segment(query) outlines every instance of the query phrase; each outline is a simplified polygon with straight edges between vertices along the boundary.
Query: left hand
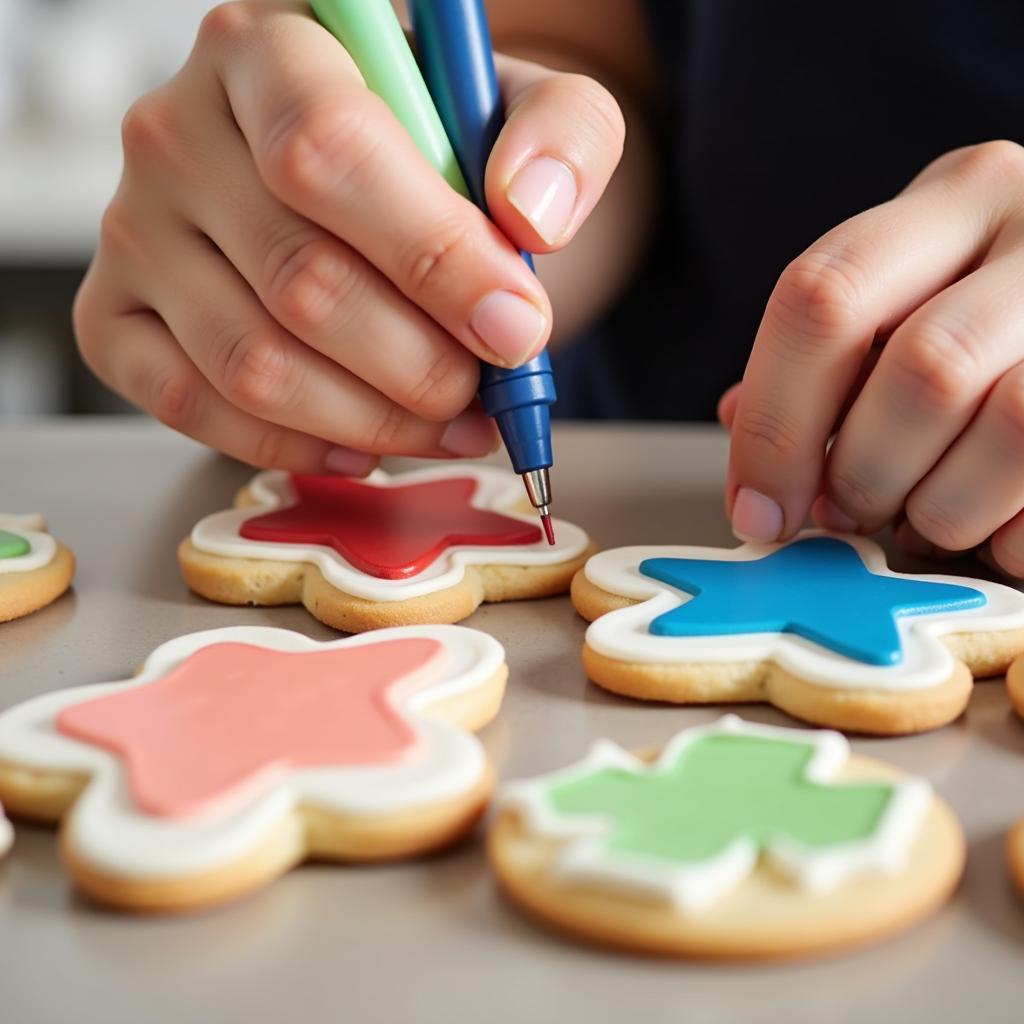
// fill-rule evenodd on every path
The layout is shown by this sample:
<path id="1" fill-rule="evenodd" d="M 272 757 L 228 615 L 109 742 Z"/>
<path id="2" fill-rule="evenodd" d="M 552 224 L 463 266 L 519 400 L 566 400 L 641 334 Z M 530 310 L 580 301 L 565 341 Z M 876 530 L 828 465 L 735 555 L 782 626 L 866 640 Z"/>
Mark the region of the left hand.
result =
<path id="1" fill-rule="evenodd" d="M 764 541 L 788 538 L 801 528 L 809 512 L 820 527 L 871 532 L 898 520 L 897 538 L 913 550 L 964 551 L 989 541 L 991 557 L 1010 575 L 1024 577 L 1024 147 L 1001 140 L 955 150 L 934 161 L 894 199 L 848 220 L 823 236 L 784 270 L 769 301 L 741 384 L 724 395 L 719 415 L 733 433 L 726 502 L 736 536 Z"/>

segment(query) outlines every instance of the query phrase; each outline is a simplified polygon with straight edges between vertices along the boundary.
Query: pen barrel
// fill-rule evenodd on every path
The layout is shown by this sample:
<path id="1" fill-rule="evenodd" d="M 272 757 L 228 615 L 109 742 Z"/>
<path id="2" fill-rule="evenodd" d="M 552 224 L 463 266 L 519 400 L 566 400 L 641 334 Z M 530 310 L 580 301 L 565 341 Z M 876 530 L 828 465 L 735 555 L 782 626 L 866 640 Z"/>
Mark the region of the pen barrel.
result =
<path id="1" fill-rule="evenodd" d="M 516 472 L 520 474 L 552 465 L 549 406 L 557 399 L 549 356 L 545 352 L 522 366 L 511 370 L 482 364 L 479 396 L 485 412 L 495 420 Z"/>
<path id="2" fill-rule="evenodd" d="M 465 196 L 470 194 L 451 144 L 408 42 L 389 0 L 310 0 L 310 5 L 318 20 L 339 40 L 358 67 L 369 89 L 383 99 L 427 159 L 445 178 L 454 189 Z"/>
<path id="3" fill-rule="evenodd" d="M 494 66 L 491 39 L 482 0 L 409 0 L 408 6 L 424 77 L 460 165 L 472 199 L 483 211 L 488 212 L 484 184 L 487 162 L 504 122 L 502 102 Z"/>
<path id="4" fill-rule="evenodd" d="M 482 0 L 409 0 L 408 5 L 423 73 L 474 202 L 486 213 L 485 179 L 487 163 L 505 119 L 493 59 L 493 49 Z M 549 357 L 546 352 L 523 366 L 509 371 L 482 363 L 480 397 L 485 411 L 496 420 L 516 471 L 520 473 L 552 465 L 548 406 L 557 399 Z M 523 250 L 521 256 L 532 270 L 532 256 Z"/>

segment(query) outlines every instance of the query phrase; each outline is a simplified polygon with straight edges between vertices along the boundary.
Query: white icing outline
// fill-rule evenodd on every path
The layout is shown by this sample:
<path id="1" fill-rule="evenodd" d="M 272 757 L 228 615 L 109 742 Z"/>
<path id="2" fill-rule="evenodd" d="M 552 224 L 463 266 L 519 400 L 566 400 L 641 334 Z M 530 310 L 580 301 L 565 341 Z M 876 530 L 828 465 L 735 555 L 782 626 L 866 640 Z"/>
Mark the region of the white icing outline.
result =
<path id="1" fill-rule="evenodd" d="M 476 786 L 486 770 L 486 758 L 480 741 L 470 732 L 424 713 L 432 704 L 485 685 L 504 664 L 504 649 L 487 634 L 458 625 L 392 627 L 329 642 L 318 642 L 288 630 L 266 627 L 234 626 L 185 635 L 160 645 L 147 659 L 139 676 L 129 680 L 88 685 L 37 696 L 0 714 L 0 761 L 33 769 L 83 773 L 91 778 L 65 818 L 64 828 L 77 855 L 108 872 L 131 877 L 177 877 L 211 869 L 240 858 L 257 845 L 303 802 L 345 814 L 374 815 L 400 812 L 462 795 Z M 409 677 L 392 703 L 417 735 L 417 746 L 398 764 L 352 768 L 324 767 L 294 769 L 276 784 L 244 797 L 227 810 L 181 819 L 153 817 L 133 806 L 122 761 L 115 753 L 56 731 L 55 720 L 63 709 L 105 695 L 140 687 L 161 678 L 192 653 L 211 644 L 237 642 L 283 651 L 310 651 L 352 647 L 406 638 L 430 638 L 443 644 L 443 654 Z"/>
<path id="2" fill-rule="evenodd" d="M 348 594 L 381 603 L 406 600 L 453 587 L 463 579 L 466 565 L 499 565 L 546 566 L 568 561 L 581 555 L 589 546 L 589 538 L 579 527 L 561 520 L 554 520 L 556 544 L 550 547 L 543 538 L 530 545 L 488 546 L 452 546 L 424 571 L 411 579 L 380 579 L 359 570 L 328 546 L 289 544 L 248 540 L 239 536 L 241 525 L 249 519 L 295 503 L 287 472 L 272 470 L 258 473 L 248 486 L 256 505 L 214 513 L 199 521 L 191 533 L 191 542 L 199 551 L 222 556 L 311 563 L 318 568 L 331 585 Z M 472 507 L 499 513 L 537 527 L 536 516 L 516 510 L 523 497 L 522 483 L 514 474 L 490 466 L 429 467 L 392 475 L 377 469 L 362 482 L 381 487 L 395 487 L 446 479 L 474 478 L 478 485 L 471 501 Z"/>
<path id="3" fill-rule="evenodd" d="M 38 569 L 50 564 L 55 558 L 57 551 L 56 541 L 46 530 L 45 522 L 39 514 L 0 514 L 0 529 L 20 537 L 29 543 L 31 549 L 26 554 L 6 559 L 0 559 L 0 575 L 11 573 L 26 572 Z"/>
<path id="4" fill-rule="evenodd" d="M 976 579 L 942 575 L 896 573 L 888 568 L 882 548 L 869 538 L 807 529 L 785 544 L 745 544 L 734 549 L 687 546 L 638 546 L 613 549 L 591 556 L 583 570 L 587 579 L 605 591 L 642 602 L 604 614 L 589 626 L 585 641 L 594 651 L 615 660 L 653 664 L 732 663 L 742 661 L 771 662 L 807 681 L 837 688 L 906 691 L 929 688 L 947 682 L 954 669 L 954 658 L 938 638 L 947 633 L 1016 629 L 1024 627 L 1024 595 L 1009 586 Z M 816 536 L 834 537 L 852 545 L 872 573 L 893 578 L 954 584 L 974 588 L 985 594 L 988 603 L 981 607 L 923 615 L 898 616 L 896 622 L 904 654 L 901 664 L 880 666 L 858 661 L 790 633 L 737 634 L 708 637 L 670 637 L 650 634 L 649 625 L 655 618 L 688 602 L 692 596 L 640 573 L 639 564 L 647 558 L 685 558 L 730 561 L 758 560 L 795 541 Z"/>
<path id="5" fill-rule="evenodd" d="M 501 806 L 519 811 L 527 828 L 538 836 L 567 841 L 549 867 L 554 880 L 564 884 L 583 882 L 623 891 L 637 897 L 668 903 L 685 914 L 698 914 L 706 911 L 754 872 L 760 857 L 755 842 L 740 838 L 710 860 L 692 865 L 681 865 L 638 854 L 608 853 L 604 841 L 615 826 L 605 815 L 562 815 L 547 800 L 548 786 L 573 781 L 603 768 L 616 767 L 640 774 L 655 774 L 673 763 L 685 746 L 710 735 L 752 735 L 807 744 L 816 748 L 804 777 L 819 783 L 831 783 L 851 753 L 847 739 L 836 731 L 788 729 L 745 722 L 735 715 L 727 715 L 712 723 L 683 730 L 672 738 L 654 763 L 645 763 L 609 740 L 596 741 L 582 761 L 565 769 L 502 787 Z M 932 789 L 925 779 L 909 778 L 898 781 L 884 780 L 894 789 L 874 836 L 817 850 L 783 838 L 771 841 L 764 850 L 764 858 L 806 892 L 826 893 L 861 875 L 875 873 L 895 874 L 905 869 L 910 850 L 932 801 Z"/>

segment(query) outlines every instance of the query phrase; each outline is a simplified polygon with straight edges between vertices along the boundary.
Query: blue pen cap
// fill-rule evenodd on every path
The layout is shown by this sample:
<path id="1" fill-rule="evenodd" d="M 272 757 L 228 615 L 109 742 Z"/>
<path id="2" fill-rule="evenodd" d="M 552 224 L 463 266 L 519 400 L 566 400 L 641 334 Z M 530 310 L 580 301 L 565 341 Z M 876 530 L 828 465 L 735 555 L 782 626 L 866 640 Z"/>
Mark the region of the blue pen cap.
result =
<path id="1" fill-rule="evenodd" d="M 485 413 L 495 419 L 517 474 L 552 466 L 549 405 L 556 400 L 555 386 L 548 353 L 544 353 L 519 368 L 509 370 L 482 363 L 479 394 Z"/>

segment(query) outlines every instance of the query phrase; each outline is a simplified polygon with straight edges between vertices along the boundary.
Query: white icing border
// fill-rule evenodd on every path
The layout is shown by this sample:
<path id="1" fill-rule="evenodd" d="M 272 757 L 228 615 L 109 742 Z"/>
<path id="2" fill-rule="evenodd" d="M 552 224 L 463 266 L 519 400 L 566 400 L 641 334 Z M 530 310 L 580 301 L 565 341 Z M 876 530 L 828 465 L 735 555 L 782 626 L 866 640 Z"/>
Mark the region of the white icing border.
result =
<path id="1" fill-rule="evenodd" d="M 614 826 L 605 815 L 562 815 L 547 801 L 547 788 L 611 766 L 640 774 L 654 774 L 671 764 L 686 746 L 708 735 L 752 735 L 811 744 L 815 750 L 804 777 L 821 784 L 833 781 L 851 753 L 847 739 L 837 732 L 788 729 L 745 722 L 734 715 L 727 715 L 712 723 L 687 729 L 673 736 L 653 765 L 640 760 L 610 741 L 597 741 L 582 761 L 565 769 L 503 787 L 500 805 L 521 812 L 525 826 L 536 835 L 566 841 L 550 867 L 554 878 L 561 883 L 587 882 L 625 891 L 639 897 L 666 902 L 688 915 L 707 911 L 752 873 L 760 859 L 756 844 L 740 838 L 711 860 L 695 865 L 682 865 L 640 855 L 608 854 L 603 842 Z M 831 892 L 858 876 L 871 873 L 895 874 L 905 869 L 910 850 L 932 801 L 932 789 L 925 779 L 909 778 L 891 783 L 893 792 L 873 837 L 818 850 L 785 840 L 773 840 L 763 852 L 767 860 L 804 890 L 813 893 Z"/>
<path id="2" fill-rule="evenodd" d="M 661 557 L 738 561 L 760 559 L 787 544 L 745 544 L 734 549 L 685 546 L 634 546 L 603 551 L 589 558 L 584 569 L 586 579 L 608 592 L 637 600 L 641 603 L 603 615 L 587 628 L 586 643 L 596 652 L 616 660 L 654 664 L 729 663 L 741 661 L 769 661 L 807 681 L 839 688 L 905 691 L 928 688 L 946 682 L 954 670 L 954 659 L 937 637 L 954 632 L 997 631 L 1024 627 L 1024 595 L 1010 586 L 955 576 L 895 573 L 887 567 L 883 550 L 875 541 L 859 536 L 807 529 L 787 543 L 813 536 L 837 537 L 853 546 L 871 572 L 887 577 L 954 584 L 974 588 L 986 594 L 986 606 L 926 615 L 900 616 L 896 620 L 905 658 L 899 665 L 883 666 L 871 665 L 831 651 L 801 637 L 786 633 L 739 634 L 710 637 L 670 637 L 650 634 L 649 625 L 657 617 L 693 599 L 689 595 L 640 573 L 639 565 L 644 559 Z"/>
<path id="3" fill-rule="evenodd" d="M 249 486 L 255 506 L 218 512 L 202 519 L 191 532 L 191 541 L 198 550 L 215 555 L 314 564 L 331 584 L 350 595 L 383 603 L 406 600 L 449 588 L 461 582 L 467 565 L 482 564 L 497 565 L 546 566 L 568 561 L 581 555 L 590 544 L 587 535 L 575 525 L 554 519 L 556 544 L 550 547 L 543 538 L 531 545 L 491 546 L 457 546 L 449 548 L 424 572 L 409 580 L 378 579 L 357 569 L 332 548 L 326 546 L 289 544 L 248 540 L 239 536 L 239 528 L 249 519 L 295 503 L 287 472 L 272 470 L 258 473 Z M 443 479 L 472 478 L 479 483 L 471 503 L 476 508 L 493 511 L 538 527 L 536 516 L 516 510 L 524 495 L 521 481 L 511 472 L 486 466 L 456 464 L 429 467 L 392 475 L 377 469 L 362 482 L 381 487 L 394 487 Z"/>
<path id="4" fill-rule="evenodd" d="M 57 551 L 57 543 L 47 531 L 43 518 L 37 514 L 16 515 L 12 514 L 0 514 L 0 529 L 19 536 L 29 543 L 31 549 L 26 554 L 6 559 L 0 559 L 0 575 L 36 570 L 50 564 L 55 558 Z"/>
<path id="5" fill-rule="evenodd" d="M 234 861 L 259 844 L 297 805 L 308 803 L 347 814 L 372 815 L 400 812 L 461 795 L 476 786 L 487 768 L 482 744 L 472 733 L 424 713 L 432 704 L 485 685 L 504 664 L 504 648 L 489 635 L 458 625 L 391 627 L 331 642 L 318 642 L 292 631 L 267 627 L 236 626 L 189 634 L 164 643 L 149 656 L 139 676 L 131 680 L 90 685 L 40 695 L 0 714 L 0 760 L 33 769 L 84 773 L 91 778 L 67 816 L 64 827 L 78 856 L 110 873 L 133 877 L 176 877 L 207 870 Z M 404 638 L 433 638 L 443 645 L 444 653 L 410 678 L 409 693 L 396 695 L 396 701 L 419 740 L 415 751 L 399 764 L 351 768 L 297 768 L 270 789 L 247 796 L 241 805 L 221 815 L 215 813 L 183 819 L 158 818 L 137 810 L 128 792 L 123 762 L 116 754 L 57 732 L 54 721 L 63 709 L 97 697 L 143 686 L 162 677 L 195 651 L 212 644 L 231 642 L 251 644 L 280 651 L 308 651 L 357 646 Z"/>

